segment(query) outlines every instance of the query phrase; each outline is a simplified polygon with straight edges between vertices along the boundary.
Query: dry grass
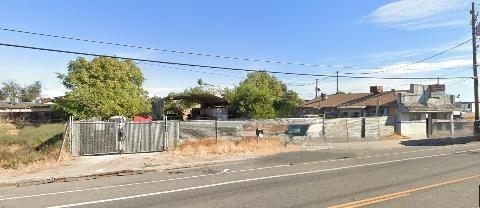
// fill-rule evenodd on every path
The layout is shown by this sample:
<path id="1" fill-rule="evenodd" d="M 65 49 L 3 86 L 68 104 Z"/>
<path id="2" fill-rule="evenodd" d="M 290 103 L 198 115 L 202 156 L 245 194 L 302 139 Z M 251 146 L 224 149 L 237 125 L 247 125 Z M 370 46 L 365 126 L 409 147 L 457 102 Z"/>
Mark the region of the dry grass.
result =
<path id="1" fill-rule="evenodd" d="M 50 161 L 56 158 L 61 143 L 61 139 L 63 131 L 63 124 L 46 124 L 36 127 L 30 126 L 20 129 L 0 131 L 0 169 L 14 169 L 27 166 L 34 165 L 37 163 L 41 163 L 44 161 Z"/>
<path id="2" fill-rule="evenodd" d="M 395 133 L 393 134 L 389 137 L 389 139 L 394 140 L 402 140 L 410 138 L 406 136 L 405 136 Z"/>
<path id="3" fill-rule="evenodd" d="M 290 151 L 296 151 L 300 150 L 300 147 L 293 145 L 289 145 L 285 147 L 282 139 L 276 138 L 263 138 L 258 140 L 254 137 L 249 137 L 247 138 L 243 138 L 239 140 L 218 140 L 216 143 L 215 139 L 188 140 L 180 145 L 178 149 L 174 153 L 179 154 L 185 156 L 205 156 L 209 154 L 215 154 L 219 155 L 228 154 L 259 154 L 259 155 Z"/>
<path id="4" fill-rule="evenodd" d="M 12 130 L 16 129 L 16 126 L 14 124 L 6 123 L 0 123 L 0 130 Z"/>

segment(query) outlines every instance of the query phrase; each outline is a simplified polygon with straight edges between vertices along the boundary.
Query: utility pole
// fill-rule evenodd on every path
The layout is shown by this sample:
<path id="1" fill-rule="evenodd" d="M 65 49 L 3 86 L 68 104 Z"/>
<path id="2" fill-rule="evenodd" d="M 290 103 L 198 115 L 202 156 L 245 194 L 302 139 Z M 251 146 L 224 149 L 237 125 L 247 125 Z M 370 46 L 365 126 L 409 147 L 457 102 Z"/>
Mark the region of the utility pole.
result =
<path id="1" fill-rule="evenodd" d="M 477 66 L 477 45 L 476 41 L 477 31 L 477 13 L 475 9 L 475 2 L 472 2 L 472 8 L 470 12 L 471 14 L 472 35 L 473 56 L 473 70 L 474 88 L 475 108 L 475 121 L 479 120 L 479 106 L 478 87 Z"/>
<path id="2" fill-rule="evenodd" d="M 337 69 L 336 74 L 336 94 L 339 94 L 339 73 Z"/>
<path id="3" fill-rule="evenodd" d="M 318 96 L 318 90 L 319 92 L 318 83 L 319 79 L 316 79 L 315 90 L 315 98 L 319 97 Z"/>

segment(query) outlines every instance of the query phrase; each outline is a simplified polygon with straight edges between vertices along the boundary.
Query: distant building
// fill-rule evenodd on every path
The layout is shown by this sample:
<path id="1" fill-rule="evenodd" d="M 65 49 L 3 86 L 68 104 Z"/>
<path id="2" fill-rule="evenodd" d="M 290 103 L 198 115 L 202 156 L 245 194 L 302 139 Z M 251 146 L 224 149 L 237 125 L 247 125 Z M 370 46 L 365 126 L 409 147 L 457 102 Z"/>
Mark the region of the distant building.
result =
<path id="1" fill-rule="evenodd" d="M 475 113 L 475 102 L 456 102 L 456 105 L 460 107 L 462 112 L 467 113 Z"/>
<path id="2" fill-rule="evenodd" d="M 445 85 L 429 85 L 411 84 L 409 92 L 401 92 L 397 94 L 398 112 L 396 129 L 398 133 L 408 136 L 413 136 L 432 135 L 433 128 L 440 130 L 444 130 L 453 132 L 453 116 L 455 111 L 459 111 L 460 109 L 455 103 L 455 95 L 450 95 L 445 93 Z M 433 121 L 435 121 L 435 126 L 433 126 Z"/>
<path id="3" fill-rule="evenodd" d="M 175 115 L 168 115 L 166 116 L 176 117 L 180 119 L 205 120 L 228 120 L 228 112 L 227 108 L 228 104 L 228 101 L 220 97 L 211 94 L 203 93 L 201 94 L 197 94 L 181 95 L 169 97 L 158 99 L 152 102 L 152 106 L 153 116 L 154 120 L 160 120 L 166 110 L 163 102 L 166 100 L 175 100 L 173 101 L 186 100 L 191 101 L 198 104 L 192 108 L 188 109 L 170 109 L 170 111 L 176 111 Z"/>
<path id="4" fill-rule="evenodd" d="M 39 99 L 32 102 L 20 102 L 18 98 L 7 98 L 9 99 L 0 101 L 0 122 L 9 122 L 22 121 L 36 123 L 42 123 L 55 121 L 60 119 L 52 110 L 53 103 L 41 103 Z"/>
<path id="5" fill-rule="evenodd" d="M 445 94 L 445 85 L 425 85 L 411 84 L 409 90 L 399 90 L 383 91 L 383 87 L 379 86 L 374 86 L 370 87 L 370 93 L 355 93 L 327 95 L 323 94 L 319 97 L 299 105 L 296 110 L 299 117 L 306 115 L 321 115 L 327 118 L 350 117 L 387 116 L 387 125 L 394 125 L 397 133 L 407 136 L 416 137 L 423 137 L 431 135 L 433 129 L 441 131 L 448 131 L 454 133 L 453 120 L 454 112 L 460 111 L 460 107 L 455 104 L 455 96 L 451 95 Z"/>
<path id="6" fill-rule="evenodd" d="M 337 94 L 327 95 L 322 93 L 320 97 L 308 101 L 297 107 L 296 112 L 298 116 L 317 114 L 324 115 L 328 118 L 333 117 L 353 117 L 378 116 L 389 116 L 394 118 L 397 106 L 396 99 L 396 91 L 394 90 L 384 92 L 382 86 L 372 86 L 370 89 L 370 93 L 359 93 Z"/>

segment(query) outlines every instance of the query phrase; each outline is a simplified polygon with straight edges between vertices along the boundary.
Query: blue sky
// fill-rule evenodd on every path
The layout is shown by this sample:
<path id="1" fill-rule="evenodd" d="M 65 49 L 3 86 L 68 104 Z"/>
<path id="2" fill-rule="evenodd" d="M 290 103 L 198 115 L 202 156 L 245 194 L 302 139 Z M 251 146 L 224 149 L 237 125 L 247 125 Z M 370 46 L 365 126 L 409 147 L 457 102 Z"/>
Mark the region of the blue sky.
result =
<path id="1" fill-rule="evenodd" d="M 467 0 L 419 0 L 385 1 L 376 0 L 362 1 L 355 0 L 333 1 L 293 1 L 253 0 L 231 1 L 209 0 L 200 1 L 190 0 L 162 1 L 92 1 L 38 1 L 6 0 L 0 2 L 0 27 L 138 45 L 151 47 L 238 57 L 330 65 L 353 66 L 357 69 L 339 69 L 340 73 L 380 71 L 371 67 L 389 69 L 417 61 L 449 48 L 470 38 L 469 11 L 471 3 Z M 326 67 L 310 67 L 215 58 L 103 45 L 0 31 L 0 42 L 140 58 L 189 63 L 304 73 L 331 74 L 338 69 Z M 45 97 L 61 95 L 64 89 L 55 77 L 55 72 L 66 72 L 66 64 L 77 56 L 29 50 L 0 47 L 0 81 L 13 80 L 26 84 L 36 80 L 43 81 Z M 169 91 L 179 91 L 196 84 L 196 80 L 200 78 L 209 83 L 224 87 L 232 87 L 245 77 L 245 73 L 217 70 L 182 67 L 187 70 L 181 70 L 141 64 L 146 80 L 144 87 L 153 95 L 165 96 Z M 404 77 L 471 76 L 471 44 L 467 44 L 452 51 L 420 64 L 374 75 L 386 77 Z M 342 78 L 340 82 L 340 90 L 348 92 L 366 92 L 369 85 L 383 85 L 387 89 L 398 89 L 407 88 L 409 83 L 431 83 L 437 81 L 395 81 L 371 79 L 365 80 Z M 315 77 L 277 76 L 306 99 L 314 97 L 314 86 L 305 84 L 314 83 Z M 447 92 L 460 95 L 460 100 L 473 100 L 472 80 L 443 80 L 447 85 Z M 323 92 L 332 93 L 335 89 L 335 79 L 330 78 L 320 83 Z"/>

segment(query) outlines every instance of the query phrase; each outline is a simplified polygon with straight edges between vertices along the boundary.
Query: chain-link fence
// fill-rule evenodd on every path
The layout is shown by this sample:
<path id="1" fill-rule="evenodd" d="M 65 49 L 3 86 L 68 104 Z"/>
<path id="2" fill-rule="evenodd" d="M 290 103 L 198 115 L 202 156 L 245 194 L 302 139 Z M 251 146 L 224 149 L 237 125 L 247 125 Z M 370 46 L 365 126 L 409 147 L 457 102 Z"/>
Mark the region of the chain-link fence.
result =
<path id="1" fill-rule="evenodd" d="M 165 147 L 164 136 L 165 130 L 165 126 L 163 122 L 140 123 L 132 122 L 126 122 L 123 127 L 123 139 L 121 143 L 123 145 L 122 149 L 124 153 L 154 152 L 155 151 L 163 151 Z"/>
<path id="2" fill-rule="evenodd" d="M 161 151 L 165 150 L 167 146 L 166 142 L 167 140 L 164 122 L 150 122 L 146 123 L 128 122 L 109 122 L 97 121 L 93 122 L 75 121 L 70 123 L 71 128 L 70 145 L 70 149 L 73 156 L 86 155 L 111 154 L 122 153 L 131 153 L 148 152 Z"/>
<path id="3" fill-rule="evenodd" d="M 81 155 L 110 154 L 115 153 L 120 153 L 119 145 L 118 136 L 118 124 L 114 122 L 73 122 L 71 126 L 72 126 L 72 133 L 70 145 L 71 151 L 74 156 Z"/>
<path id="4" fill-rule="evenodd" d="M 462 120 L 433 120 L 432 123 L 432 136 L 435 137 L 459 136 L 472 136 L 474 132 L 474 124 L 472 121 Z"/>

